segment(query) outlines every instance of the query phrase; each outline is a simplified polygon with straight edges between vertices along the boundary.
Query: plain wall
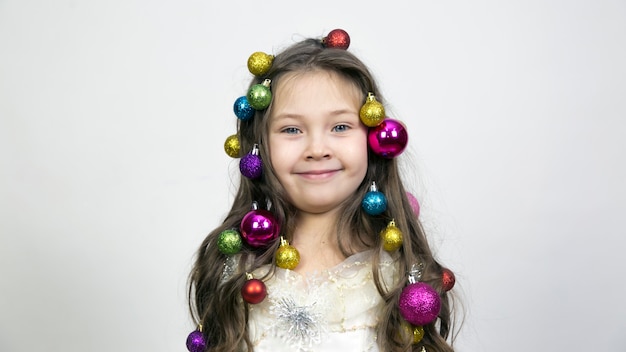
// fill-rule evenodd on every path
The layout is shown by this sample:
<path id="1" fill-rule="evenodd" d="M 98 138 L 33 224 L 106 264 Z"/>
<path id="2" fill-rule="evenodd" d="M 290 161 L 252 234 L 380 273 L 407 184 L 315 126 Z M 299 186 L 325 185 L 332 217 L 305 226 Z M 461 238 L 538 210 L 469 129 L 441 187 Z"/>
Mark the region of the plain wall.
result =
<path id="1" fill-rule="evenodd" d="M 371 67 L 389 104 L 390 116 L 406 122 L 410 135 L 409 150 L 412 188 L 422 203 L 422 218 L 439 259 L 456 273 L 458 294 L 465 308 L 465 321 L 456 345 L 461 352 L 542 351 L 626 351 L 626 326 L 624 241 L 626 88 L 626 3 L 622 1 L 320 1 L 304 3 L 293 1 L 240 2 L 139 0 L 32 1 L 0 0 L 0 351 L 153 351 L 185 351 L 185 338 L 193 328 L 186 306 L 186 279 L 197 246 L 228 210 L 238 175 L 237 161 L 224 154 L 223 141 L 235 131 L 234 100 L 244 94 L 250 77 L 245 64 L 252 51 L 274 52 L 306 36 L 322 37 L 334 28 L 344 28 L 352 37 L 351 49 Z"/>

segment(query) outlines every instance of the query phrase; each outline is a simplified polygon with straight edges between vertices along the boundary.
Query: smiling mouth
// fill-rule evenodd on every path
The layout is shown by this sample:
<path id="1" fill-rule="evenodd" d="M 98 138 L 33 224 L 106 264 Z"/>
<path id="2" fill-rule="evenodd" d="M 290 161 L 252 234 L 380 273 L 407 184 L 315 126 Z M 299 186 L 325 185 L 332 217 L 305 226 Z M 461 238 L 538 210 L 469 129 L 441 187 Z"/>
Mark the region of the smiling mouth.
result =
<path id="1" fill-rule="evenodd" d="M 298 175 L 304 178 L 309 179 L 325 179 L 331 177 L 340 171 L 341 170 L 334 169 L 332 170 L 313 170 L 304 172 L 300 172 L 296 173 Z"/>

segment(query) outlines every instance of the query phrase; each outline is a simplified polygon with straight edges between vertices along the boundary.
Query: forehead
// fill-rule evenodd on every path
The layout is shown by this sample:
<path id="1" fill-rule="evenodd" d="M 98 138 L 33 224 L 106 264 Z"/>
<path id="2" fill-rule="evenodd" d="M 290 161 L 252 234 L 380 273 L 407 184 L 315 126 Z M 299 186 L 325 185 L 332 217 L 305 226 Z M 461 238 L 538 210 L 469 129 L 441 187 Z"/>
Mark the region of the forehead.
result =
<path id="1" fill-rule="evenodd" d="M 362 93 L 356 84 L 345 77 L 333 71 L 323 70 L 319 70 L 291 72 L 284 75 L 274 87 L 273 102 L 273 109 L 274 111 L 292 107 L 306 103 L 317 102 L 323 102 L 329 104 L 337 104 L 362 105 L 364 98 L 364 93 Z"/>

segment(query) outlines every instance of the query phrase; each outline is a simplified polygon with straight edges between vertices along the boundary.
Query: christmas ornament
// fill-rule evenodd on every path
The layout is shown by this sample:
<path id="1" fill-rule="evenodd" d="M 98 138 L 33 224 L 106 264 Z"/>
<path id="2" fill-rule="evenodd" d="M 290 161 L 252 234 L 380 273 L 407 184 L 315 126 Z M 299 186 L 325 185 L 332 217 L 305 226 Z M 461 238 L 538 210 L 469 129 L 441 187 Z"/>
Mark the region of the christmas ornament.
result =
<path id="1" fill-rule="evenodd" d="M 413 326 L 413 344 L 417 344 L 418 343 L 423 339 L 424 335 L 424 330 L 422 326 Z"/>
<path id="2" fill-rule="evenodd" d="M 224 149 L 227 155 L 233 158 L 235 158 L 239 157 L 240 151 L 240 143 L 237 134 L 233 134 L 226 138 L 225 142 L 224 143 Z"/>
<path id="3" fill-rule="evenodd" d="M 407 197 L 411 206 L 413 212 L 416 218 L 420 217 L 419 216 L 420 211 L 420 207 L 419 203 L 417 199 L 412 193 L 408 192 L 406 192 Z"/>
<path id="4" fill-rule="evenodd" d="M 442 286 L 445 292 L 446 291 L 450 291 L 454 286 L 456 281 L 454 273 L 449 269 L 447 268 L 443 268 L 442 271 Z"/>
<path id="5" fill-rule="evenodd" d="M 430 323 L 436 319 L 440 311 L 441 305 L 441 301 L 438 293 L 430 285 L 418 281 L 421 277 L 421 266 L 415 264 L 409 274 L 409 284 L 402 291 L 399 298 L 399 307 L 400 313 L 405 320 L 415 326 L 422 326 Z"/>
<path id="6" fill-rule="evenodd" d="M 422 339 L 424 335 L 424 330 L 422 326 L 414 326 L 406 322 L 405 322 L 401 325 L 404 332 L 404 336 L 411 337 L 412 341 L 412 344 L 416 344 L 420 342 Z"/>
<path id="7" fill-rule="evenodd" d="M 391 252 L 396 250 L 401 247 L 403 242 L 403 238 L 401 230 L 397 227 L 394 220 L 389 222 L 386 228 L 381 231 L 381 237 L 383 245 L 384 250 Z"/>
<path id="8" fill-rule="evenodd" d="M 346 31 L 341 29 L 335 29 L 330 31 L 327 36 L 323 38 L 322 43 L 326 48 L 333 48 L 346 50 L 350 44 L 350 37 Z"/>
<path id="9" fill-rule="evenodd" d="M 261 280 L 253 278 L 251 274 L 247 274 L 248 279 L 242 287 L 241 291 L 242 297 L 244 301 L 250 304 L 257 304 L 263 301 L 267 294 L 267 290 L 265 284 Z"/>
<path id="10" fill-rule="evenodd" d="M 226 255 L 233 255 L 238 253 L 241 249 L 242 245 L 242 241 L 240 233 L 236 230 L 232 229 L 228 229 L 220 233 L 218 240 L 218 250 L 222 253 Z"/>
<path id="11" fill-rule="evenodd" d="M 298 250 L 294 247 L 290 245 L 285 239 L 281 237 L 281 243 L 275 255 L 276 257 L 276 265 L 281 268 L 286 269 L 292 270 L 299 264 L 300 256 Z"/>
<path id="12" fill-rule="evenodd" d="M 271 101 L 272 95 L 270 89 L 271 79 L 267 79 L 262 83 L 253 85 L 249 90 L 246 97 L 250 105 L 256 110 L 262 110 L 268 107 Z"/>
<path id="13" fill-rule="evenodd" d="M 253 117 L 255 113 L 255 109 L 251 106 L 248 100 L 247 96 L 241 96 L 235 100 L 233 107 L 234 113 L 239 120 L 245 121 L 249 120 Z"/>
<path id="14" fill-rule="evenodd" d="M 263 164 L 261 159 L 259 155 L 258 145 L 254 144 L 252 151 L 241 158 L 240 161 L 239 166 L 241 174 L 248 178 L 253 179 L 259 178 L 262 174 L 263 170 Z"/>
<path id="15" fill-rule="evenodd" d="M 270 244 L 277 238 L 280 231 L 280 227 L 271 212 L 262 209 L 258 209 L 258 205 L 255 201 L 252 206 L 252 210 L 244 216 L 240 224 L 240 232 L 246 243 L 253 247 L 262 247 Z"/>
<path id="16" fill-rule="evenodd" d="M 267 73 L 270 69 L 272 65 L 274 57 L 273 55 L 270 55 L 263 52 L 255 52 L 248 57 L 247 65 L 248 69 L 253 75 L 257 76 L 261 76 Z"/>
<path id="17" fill-rule="evenodd" d="M 368 143 L 372 151 L 376 154 L 389 159 L 396 157 L 403 152 L 408 142 L 408 134 L 404 125 L 399 121 L 389 118 L 385 118 L 378 126 L 371 128 L 368 133 Z"/>
<path id="18" fill-rule="evenodd" d="M 204 352 L 206 348 L 206 342 L 204 336 L 202 332 L 202 325 L 199 325 L 197 330 L 194 331 L 189 334 L 186 341 L 186 346 L 189 352 Z"/>
<path id="19" fill-rule="evenodd" d="M 374 127 L 380 124 L 383 120 L 385 116 L 385 111 L 384 107 L 381 103 L 377 101 L 375 96 L 371 91 L 368 95 L 364 104 L 361 108 L 359 114 L 361 120 L 366 126 L 370 127 Z"/>
<path id="20" fill-rule="evenodd" d="M 370 187 L 370 191 L 367 192 L 361 204 L 366 213 L 370 215 L 378 215 L 382 213 L 386 210 L 387 204 L 387 200 L 383 193 L 378 191 L 375 182 L 372 182 L 372 184 Z"/>

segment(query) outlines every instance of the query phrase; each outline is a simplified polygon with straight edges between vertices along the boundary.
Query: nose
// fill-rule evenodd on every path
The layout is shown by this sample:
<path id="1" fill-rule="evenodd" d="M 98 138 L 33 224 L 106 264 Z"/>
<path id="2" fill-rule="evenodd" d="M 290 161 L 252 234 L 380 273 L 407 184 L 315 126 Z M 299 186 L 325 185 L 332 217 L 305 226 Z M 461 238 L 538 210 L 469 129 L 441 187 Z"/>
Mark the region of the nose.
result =
<path id="1" fill-rule="evenodd" d="M 306 160 L 320 160 L 330 158 L 332 154 L 332 149 L 329 144 L 325 136 L 318 134 L 311 134 L 308 140 L 308 144 L 306 152 Z"/>

